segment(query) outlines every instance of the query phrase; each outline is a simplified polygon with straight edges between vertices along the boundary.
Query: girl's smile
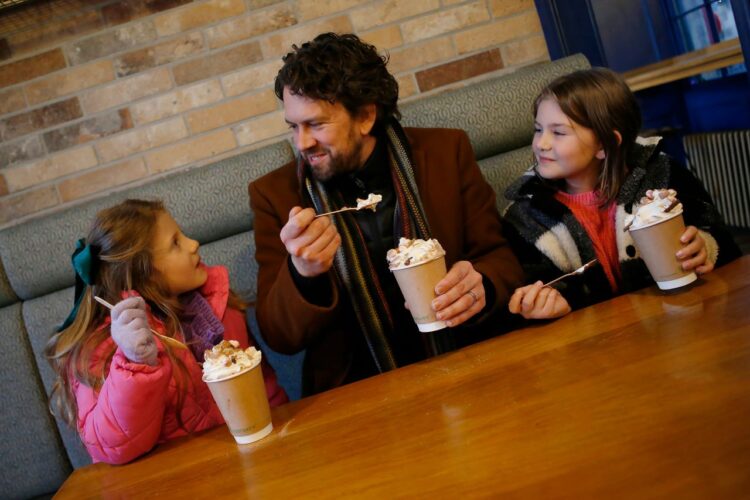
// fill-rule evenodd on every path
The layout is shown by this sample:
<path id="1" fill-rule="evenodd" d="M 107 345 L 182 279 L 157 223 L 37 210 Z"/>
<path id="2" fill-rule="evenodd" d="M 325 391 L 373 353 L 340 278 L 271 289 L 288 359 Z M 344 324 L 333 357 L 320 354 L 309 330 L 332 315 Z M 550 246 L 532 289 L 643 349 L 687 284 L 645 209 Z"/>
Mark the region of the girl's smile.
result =
<path id="1" fill-rule="evenodd" d="M 564 114 L 559 105 L 554 99 L 545 99 L 539 104 L 535 122 L 535 130 L 532 147 L 538 163 L 537 171 L 542 177 L 550 180 L 561 179 L 565 181 L 565 190 L 570 193 L 590 192 L 595 189 L 604 156 L 604 152 L 599 141 L 593 131 L 574 122 Z"/>

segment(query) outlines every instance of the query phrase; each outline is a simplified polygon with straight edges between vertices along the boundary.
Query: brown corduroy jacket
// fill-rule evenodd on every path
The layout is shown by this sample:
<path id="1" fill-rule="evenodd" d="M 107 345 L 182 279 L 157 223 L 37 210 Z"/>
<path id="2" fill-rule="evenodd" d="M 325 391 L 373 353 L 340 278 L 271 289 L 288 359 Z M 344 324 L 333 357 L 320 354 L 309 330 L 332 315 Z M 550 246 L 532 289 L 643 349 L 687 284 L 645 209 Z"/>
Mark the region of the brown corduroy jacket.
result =
<path id="1" fill-rule="evenodd" d="M 289 269 L 289 256 L 279 236 L 293 206 L 303 206 L 294 161 L 249 184 L 250 205 L 255 215 L 256 258 L 259 265 L 257 311 L 257 319 L 262 334 L 270 347 L 279 352 L 291 354 L 307 349 L 304 372 L 306 392 L 320 392 L 340 385 L 347 373 L 351 359 L 351 335 L 363 335 L 352 314 L 342 308 L 351 307 L 348 300 L 341 300 L 341 291 L 336 288 L 333 268 L 328 272 L 334 292 L 332 301 L 326 308 L 310 303 L 299 293 Z M 495 301 L 484 310 L 483 317 L 491 318 L 494 310 L 505 307 L 510 296 L 523 279 L 522 270 L 502 235 L 500 218 L 496 208 L 494 191 L 482 176 L 466 133 L 459 130 L 405 128 L 412 152 L 412 162 L 420 196 L 433 235 L 446 250 L 446 261 L 449 268 L 458 260 L 467 260 L 495 286 Z"/>

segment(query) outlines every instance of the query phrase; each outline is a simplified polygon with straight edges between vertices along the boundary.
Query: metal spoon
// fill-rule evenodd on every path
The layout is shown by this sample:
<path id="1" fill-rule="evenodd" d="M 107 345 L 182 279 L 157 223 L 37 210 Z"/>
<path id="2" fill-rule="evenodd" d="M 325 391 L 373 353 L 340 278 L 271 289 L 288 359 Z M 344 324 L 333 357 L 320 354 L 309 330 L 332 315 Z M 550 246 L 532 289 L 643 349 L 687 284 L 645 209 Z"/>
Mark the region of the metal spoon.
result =
<path id="1" fill-rule="evenodd" d="M 597 263 L 597 259 L 593 259 L 571 272 L 563 275 L 555 279 L 550 281 L 543 285 L 543 287 L 548 287 L 554 284 L 567 277 L 583 273 L 584 271 L 592 266 Z"/>

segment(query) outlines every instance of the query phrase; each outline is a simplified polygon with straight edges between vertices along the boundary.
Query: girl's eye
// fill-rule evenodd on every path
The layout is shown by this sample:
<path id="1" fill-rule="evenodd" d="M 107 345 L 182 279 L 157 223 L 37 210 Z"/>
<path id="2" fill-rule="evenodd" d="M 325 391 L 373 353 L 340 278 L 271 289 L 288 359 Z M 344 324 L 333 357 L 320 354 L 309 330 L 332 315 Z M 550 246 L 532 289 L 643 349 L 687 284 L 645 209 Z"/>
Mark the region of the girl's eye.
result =
<path id="1" fill-rule="evenodd" d="M 535 127 L 534 129 L 534 133 L 541 133 L 541 131 L 542 131 L 540 127 Z"/>
<path id="2" fill-rule="evenodd" d="M 562 131 L 557 130 L 559 131 L 554 131 L 554 135 L 561 136 L 567 135 Z"/>

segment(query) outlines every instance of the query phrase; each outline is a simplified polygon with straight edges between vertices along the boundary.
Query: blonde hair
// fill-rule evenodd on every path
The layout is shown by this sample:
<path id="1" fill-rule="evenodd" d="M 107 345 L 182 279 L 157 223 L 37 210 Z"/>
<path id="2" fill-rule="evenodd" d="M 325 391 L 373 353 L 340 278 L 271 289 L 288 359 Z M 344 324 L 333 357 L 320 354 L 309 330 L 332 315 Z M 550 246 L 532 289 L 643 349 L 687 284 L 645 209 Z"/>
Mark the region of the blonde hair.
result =
<path id="1" fill-rule="evenodd" d="M 100 389 L 107 375 L 108 368 L 117 346 L 113 344 L 107 352 L 101 369 L 93 370 L 91 364 L 93 353 L 110 335 L 109 328 L 101 328 L 109 315 L 109 311 L 94 301 L 94 295 L 113 303 L 120 301 L 124 291 L 136 290 L 150 306 L 153 314 L 161 319 L 165 327 L 165 336 L 174 337 L 180 330 L 179 315 L 182 309 L 178 300 L 170 296 L 161 276 L 153 264 L 151 245 L 158 214 L 167 212 L 163 202 L 130 199 L 98 213 L 85 241 L 98 252 L 97 267 L 92 286 L 86 286 L 76 317 L 70 326 L 52 336 L 45 347 L 45 354 L 57 376 L 50 397 L 50 411 L 75 428 L 77 419 L 77 407 L 72 383 L 74 379 L 96 390 Z M 173 372 L 178 389 L 177 420 L 182 427 L 180 414 L 190 379 L 185 365 L 168 344 L 163 344 L 167 355 L 174 368 Z M 230 302 L 230 307 L 244 308 L 235 300 Z"/>

